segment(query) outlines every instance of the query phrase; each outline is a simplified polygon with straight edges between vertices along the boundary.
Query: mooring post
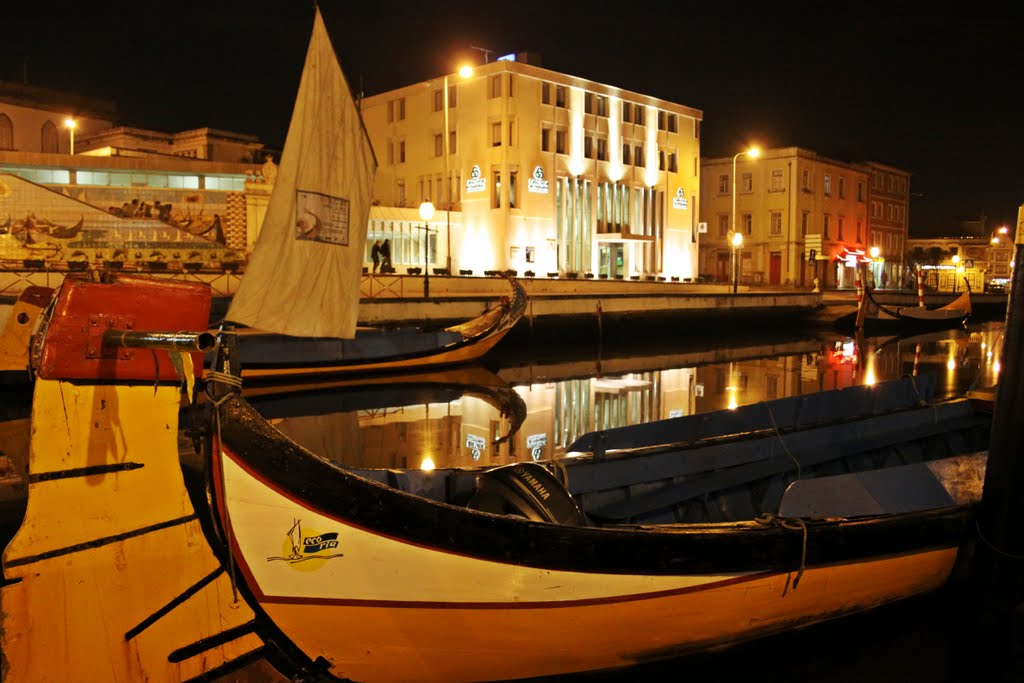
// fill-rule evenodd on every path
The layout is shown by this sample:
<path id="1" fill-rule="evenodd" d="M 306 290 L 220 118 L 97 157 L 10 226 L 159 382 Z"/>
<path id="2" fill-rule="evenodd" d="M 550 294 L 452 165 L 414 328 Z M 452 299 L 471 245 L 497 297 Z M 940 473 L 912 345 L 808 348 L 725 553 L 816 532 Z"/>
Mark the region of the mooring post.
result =
<path id="1" fill-rule="evenodd" d="M 1018 266 L 1013 271 L 1005 324 L 1000 373 L 994 406 L 988 459 L 982 499 L 978 511 L 976 552 L 972 567 L 973 590 L 972 595 L 980 622 L 979 636 L 989 642 L 995 659 L 1008 662 L 1014 610 L 1021 598 L 1020 583 L 1024 558 L 1024 452 L 1024 431 L 1020 427 L 1024 419 L 1024 281 L 1024 268 Z M 1024 245 L 1017 244 L 1015 255 L 1017 264 L 1024 264 Z"/>

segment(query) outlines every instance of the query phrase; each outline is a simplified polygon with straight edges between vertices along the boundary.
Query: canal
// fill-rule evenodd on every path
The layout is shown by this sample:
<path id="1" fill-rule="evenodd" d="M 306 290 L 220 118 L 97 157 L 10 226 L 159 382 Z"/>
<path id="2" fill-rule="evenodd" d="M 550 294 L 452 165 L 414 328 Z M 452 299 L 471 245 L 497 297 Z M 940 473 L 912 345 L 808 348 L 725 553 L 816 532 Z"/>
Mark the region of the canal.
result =
<path id="1" fill-rule="evenodd" d="M 621 343 L 579 342 L 536 345 L 521 337 L 497 347 L 485 366 L 407 377 L 322 385 L 313 390 L 245 387 L 254 405 L 283 432 L 314 451 L 347 466 L 376 468 L 490 467 L 525 460 L 543 460 L 566 455 L 566 446 L 588 431 L 737 407 L 772 399 L 932 373 L 939 377 L 940 396 L 957 396 L 996 385 L 1004 325 L 999 322 L 983 322 L 961 329 L 902 338 L 893 336 L 859 338 L 821 329 L 718 335 L 699 330 L 673 340 L 652 338 Z M 1020 637 L 1008 630 L 1005 639 L 977 642 L 967 619 L 963 591 L 952 586 L 934 594 L 861 615 L 714 653 L 644 664 L 628 671 L 572 677 L 582 681 L 654 681 L 706 676 L 725 681 L 753 675 L 760 681 L 934 681 L 1023 680 Z M 12 419 L 0 424 L 7 456 L 28 443 L 27 393 L 7 408 Z M 264 663 L 221 681 L 284 681 Z"/>

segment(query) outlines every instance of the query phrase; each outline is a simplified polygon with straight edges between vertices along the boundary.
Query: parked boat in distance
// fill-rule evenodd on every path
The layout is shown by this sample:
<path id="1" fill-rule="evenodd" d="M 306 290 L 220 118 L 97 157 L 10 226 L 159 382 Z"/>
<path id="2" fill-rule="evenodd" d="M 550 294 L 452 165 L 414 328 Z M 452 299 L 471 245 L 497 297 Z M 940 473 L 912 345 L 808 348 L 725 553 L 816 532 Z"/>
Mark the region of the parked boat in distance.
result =
<path id="1" fill-rule="evenodd" d="M 918 302 L 916 306 L 904 306 L 879 303 L 862 270 L 861 283 L 858 293 L 858 308 L 856 316 L 856 328 L 874 331 L 892 330 L 909 331 L 928 329 L 939 329 L 960 326 L 966 323 L 972 312 L 971 293 L 970 285 L 965 277 L 965 291 L 949 303 L 939 307 L 929 308 L 925 306 L 921 272 L 918 268 Z"/>
<path id="2" fill-rule="evenodd" d="M 376 161 L 371 145 L 318 9 L 292 116 L 274 186 L 253 254 L 227 312 L 226 322 L 251 329 L 240 330 L 239 348 L 245 380 L 277 380 L 313 375 L 400 371 L 478 360 L 500 341 L 525 312 L 526 293 L 513 278 L 511 295 L 473 320 L 442 330 L 357 330 L 360 283 Z"/>

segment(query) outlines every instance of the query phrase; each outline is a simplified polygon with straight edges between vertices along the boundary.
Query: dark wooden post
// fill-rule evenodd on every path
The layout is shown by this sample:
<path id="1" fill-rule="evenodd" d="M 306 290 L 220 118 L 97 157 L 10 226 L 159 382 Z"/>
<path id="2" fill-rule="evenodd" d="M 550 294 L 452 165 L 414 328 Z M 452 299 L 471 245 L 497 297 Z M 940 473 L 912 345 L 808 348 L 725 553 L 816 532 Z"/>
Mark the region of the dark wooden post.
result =
<path id="1" fill-rule="evenodd" d="M 992 655 L 991 664 L 1008 663 L 1014 611 L 1021 597 L 1020 582 L 1024 560 L 1024 428 L 1024 352 L 1024 245 L 1017 244 L 1015 257 L 1017 266 L 1012 274 L 1001 359 L 1001 368 L 994 407 L 989 453 L 983 493 L 978 515 L 976 553 L 973 564 L 973 584 L 972 599 L 980 621 L 978 637 L 985 640 Z"/>

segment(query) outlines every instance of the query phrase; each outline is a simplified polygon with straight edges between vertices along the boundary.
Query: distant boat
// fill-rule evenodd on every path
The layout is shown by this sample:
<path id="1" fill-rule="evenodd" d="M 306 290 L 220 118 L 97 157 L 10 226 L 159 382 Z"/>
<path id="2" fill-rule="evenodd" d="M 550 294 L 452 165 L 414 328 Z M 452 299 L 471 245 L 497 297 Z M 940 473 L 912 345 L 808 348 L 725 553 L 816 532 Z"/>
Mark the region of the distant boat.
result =
<path id="1" fill-rule="evenodd" d="M 962 294 L 949 303 L 940 307 L 929 308 L 924 305 L 919 271 L 918 276 L 919 285 L 918 306 L 905 306 L 885 304 L 878 302 L 871 287 L 864 278 L 856 319 L 856 327 L 874 330 L 897 330 L 904 331 L 949 328 L 965 324 L 972 312 L 970 283 L 964 278 L 965 289 Z"/>
<path id="2" fill-rule="evenodd" d="M 238 352 L 244 378 L 274 380 L 303 375 L 382 372 L 473 361 L 484 355 L 512 328 L 525 312 L 526 292 L 513 280 L 511 295 L 479 317 L 441 331 L 410 329 L 390 331 L 357 330 L 359 291 L 376 161 L 369 139 L 322 20 L 317 12 L 280 166 L 257 243 L 225 317 L 226 322 L 251 329 L 240 330 Z"/>

